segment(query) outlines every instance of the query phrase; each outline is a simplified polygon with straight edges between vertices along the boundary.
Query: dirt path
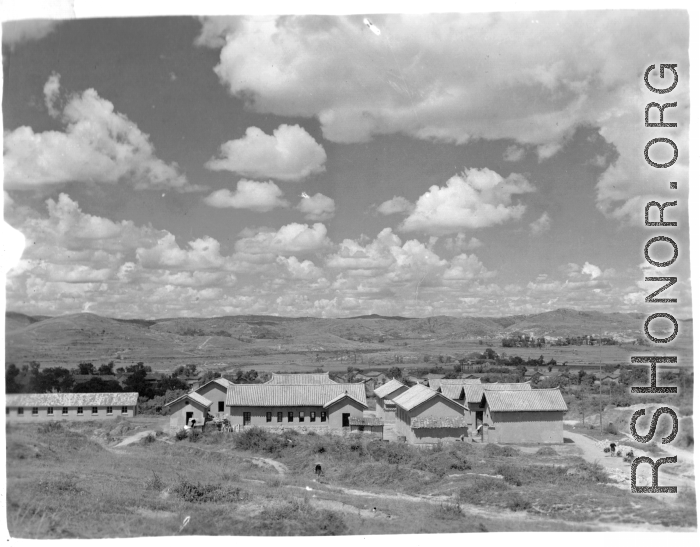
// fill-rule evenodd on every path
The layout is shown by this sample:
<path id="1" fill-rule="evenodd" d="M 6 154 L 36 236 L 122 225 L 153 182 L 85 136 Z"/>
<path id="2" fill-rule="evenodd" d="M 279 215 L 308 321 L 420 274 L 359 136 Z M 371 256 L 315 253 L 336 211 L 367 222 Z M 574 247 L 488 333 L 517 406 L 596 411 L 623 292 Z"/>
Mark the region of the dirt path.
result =
<path id="1" fill-rule="evenodd" d="M 211 340 L 212 336 L 209 336 L 203 343 L 199 345 L 197 349 L 201 349 Z"/>
<path id="2" fill-rule="evenodd" d="M 567 431 L 566 436 L 572 440 L 582 456 L 586 461 L 599 464 L 607 470 L 612 479 L 616 481 L 616 485 L 628 489 L 630 477 L 630 463 L 625 463 L 621 457 L 611 457 L 604 453 L 596 441 L 589 437 L 575 432 Z M 668 472 L 663 466 L 659 468 L 659 485 L 672 484 L 694 488 L 694 477 L 686 475 L 680 475 Z M 651 485 L 651 470 L 649 465 L 643 465 L 638 468 L 637 484 L 641 486 Z M 659 457 L 634 448 L 635 456 L 648 456 L 655 460 Z"/>
<path id="3" fill-rule="evenodd" d="M 142 431 L 130 436 L 125 438 L 118 444 L 112 448 L 118 448 L 130 445 L 140 441 L 143 438 L 150 434 L 155 435 L 157 433 L 153 430 L 145 430 L 147 431 Z"/>
<path id="4" fill-rule="evenodd" d="M 267 458 L 259 457 L 254 457 L 250 459 L 255 465 L 262 466 L 271 466 L 277 471 L 279 475 L 285 475 L 289 470 L 287 466 L 275 460 Z"/>

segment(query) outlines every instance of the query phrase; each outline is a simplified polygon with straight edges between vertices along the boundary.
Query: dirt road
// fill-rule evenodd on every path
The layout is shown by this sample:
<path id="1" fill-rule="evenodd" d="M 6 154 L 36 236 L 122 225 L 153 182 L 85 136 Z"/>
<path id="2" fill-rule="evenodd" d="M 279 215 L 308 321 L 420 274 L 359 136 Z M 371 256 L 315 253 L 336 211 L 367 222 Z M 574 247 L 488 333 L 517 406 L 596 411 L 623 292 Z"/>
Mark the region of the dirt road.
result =
<path id="1" fill-rule="evenodd" d="M 156 432 L 152 430 L 148 430 L 139 432 L 124 439 L 118 444 L 112 448 L 118 448 L 139 442 L 143 438 L 150 434 L 156 435 Z"/>

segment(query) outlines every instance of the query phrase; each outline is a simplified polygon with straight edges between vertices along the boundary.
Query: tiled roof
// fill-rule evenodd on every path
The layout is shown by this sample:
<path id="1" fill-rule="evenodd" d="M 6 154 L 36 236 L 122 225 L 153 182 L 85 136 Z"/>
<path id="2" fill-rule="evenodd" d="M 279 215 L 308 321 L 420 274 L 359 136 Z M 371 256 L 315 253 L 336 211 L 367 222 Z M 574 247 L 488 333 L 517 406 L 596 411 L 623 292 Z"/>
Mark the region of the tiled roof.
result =
<path id="1" fill-rule="evenodd" d="M 297 374 L 282 374 L 272 373 L 272 378 L 265 384 L 270 385 L 299 385 L 322 384 L 337 384 L 329 377 L 329 373 Z"/>
<path id="2" fill-rule="evenodd" d="M 477 403 L 481 401 L 484 391 L 499 391 L 504 390 L 515 391 L 532 390 L 530 383 L 488 383 L 486 384 L 473 384 L 464 386 L 465 394 L 465 403 Z"/>
<path id="3" fill-rule="evenodd" d="M 219 385 L 225 389 L 227 389 L 232 382 L 224 378 L 220 377 L 212 380 L 201 386 L 194 391 L 198 392 L 203 388 L 213 383 L 215 383 Z"/>
<path id="4" fill-rule="evenodd" d="M 485 394 L 486 401 L 491 411 L 498 412 L 529 411 L 567 411 L 567 406 L 559 389 L 539 389 L 541 390 L 521 391 L 486 391 Z"/>
<path id="5" fill-rule="evenodd" d="M 385 384 L 377 388 L 375 388 L 374 393 L 376 397 L 380 398 L 384 398 L 392 393 L 398 389 L 407 387 L 401 382 L 395 379 L 393 379 Z"/>
<path id="6" fill-rule="evenodd" d="M 287 385 L 265 383 L 267 384 L 231 384 L 227 391 L 226 406 L 321 406 L 346 392 L 353 398 L 366 405 L 365 389 L 364 384 L 342 384 L 336 383 L 326 384 Z"/>
<path id="7" fill-rule="evenodd" d="M 423 417 L 416 417 L 411 419 L 411 428 L 415 429 L 428 428 L 468 428 L 468 422 L 462 417 L 450 417 L 428 416 Z"/>
<path id="8" fill-rule="evenodd" d="M 439 390 L 442 394 L 451 399 L 456 400 L 463 398 L 464 385 L 451 385 L 442 385 Z"/>
<path id="9" fill-rule="evenodd" d="M 446 385 L 459 385 L 476 384 L 481 383 L 480 378 L 471 378 L 449 379 L 434 379 L 430 378 L 429 381 L 429 388 L 436 390 L 440 387 Z"/>
<path id="10" fill-rule="evenodd" d="M 350 425 L 369 426 L 383 426 L 384 422 L 381 418 L 375 417 L 354 417 L 350 416 L 349 421 Z"/>
<path id="11" fill-rule="evenodd" d="M 421 384 L 417 384 L 408 390 L 394 398 L 394 402 L 399 406 L 408 411 L 438 395 L 439 395 L 436 391 L 432 390 L 428 387 Z"/>
<path id="12" fill-rule="evenodd" d="M 56 393 L 34 394 L 12 394 L 6 395 L 6 406 L 9 407 L 70 407 L 81 406 L 85 407 L 90 406 L 136 406 L 138 398 L 138 393 L 134 392 L 127 393 Z"/>
<path id="13" fill-rule="evenodd" d="M 338 402 L 344 398 L 349 398 L 357 402 L 362 405 L 366 408 L 368 408 L 366 402 L 360 401 L 350 395 L 346 392 L 340 394 L 323 405 L 324 408 L 328 408 L 337 402 Z"/>
<path id="14" fill-rule="evenodd" d="M 196 392 L 191 392 L 183 395 L 165 404 L 164 406 L 168 406 L 172 405 L 177 402 L 186 398 L 196 402 L 203 406 L 208 407 L 212 406 L 212 402 L 208 399 Z"/>

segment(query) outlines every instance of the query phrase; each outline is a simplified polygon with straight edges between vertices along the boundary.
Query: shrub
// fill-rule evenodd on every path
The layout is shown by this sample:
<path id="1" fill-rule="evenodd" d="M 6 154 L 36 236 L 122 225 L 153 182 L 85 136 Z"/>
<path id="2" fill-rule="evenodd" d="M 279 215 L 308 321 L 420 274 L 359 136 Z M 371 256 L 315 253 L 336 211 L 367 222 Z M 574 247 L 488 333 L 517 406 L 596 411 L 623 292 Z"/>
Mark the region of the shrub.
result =
<path id="1" fill-rule="evenodd" d="M 554 448 L 547 446 L 538 449 L 535 454 L 539 456 L 557 456 L 558 454 Z"/>
<path id="2" fill-rule="evenodd" d="M 513 457 L 518 455 L 521 453 L 516 449 L 508 446 L 504 446 L 488 443 L 484 450 L 484 454 L 489 457 Z"/>
<path id="3" fill-rule="evenodd" d="M 617 429 L 617 428 L 613 422 L 609 422 L 605 429 L 605 432 L 611 435 L 618 435 L 619 433 Z"/>
<path id="4" fill-rule="evenodd" d="M 514 511 L 523 511 L 527 510 L 531 507 L 531 503 L 518 494 L 516 493 L 510 497 L 506 505 L 509 510 Z"/>
<path id="5" fill-rule="evenodd" d="M 186 439 L 188 435 L 187 431 L 183 429 L 179 430 L 175 433 L 175 439 L 179 441 Z"/>
<path id="6" fill-rule="evenodd" d="M 278 454 L 287 448 L 297 446 L 294 439 L 295 435 L 287 434 L 284 436 L 268 432 L 261 428 L 253 427 L 233 435 L 233 440 L 235 447 L 242 450 L 246 450 L 258 452 L 264 452 L 272 454 Z"/>
<path id="7" fill-rule="evenodd" d="M 195 503 L 229 503 L 243 501 L 249 498 L 248 493 L 240 488 L 225 488 L 220 485 L 212 484 L 191 483 L 186 480 L 181 479 L 179 484 L 172 491 L 186 502 Z"/>
<path id="8" fill-rule="evenodd" d="M 146 488 L 149 489 L 160 491 L 164 488 L 165 485 L 160 476 L 153 471 L 153 477 L 148 479 L 146 482 Z"/>
<path id="9" fill-rule="evenodd" d="M 68 475 L 50 479 L 43 479 L 38 482 L 39 489 L 49 494 L 68 495 L 74 495 L 83 492 L 81 488 L 77 486 L 75 477 Z"/>
<path id="10" fill-rule="evenodd" d="M 141 444 L 146 444 L 144 445 L 150 444 L 156 442 L 156 437 L 153 433 L 149 433 L 149 434 L 141 438 Z"/>
<path id="11" fill-rule="evenodd" d="M 38 432 L 41 434 L 47 434 L 63 432 L 64 429 L 62 424 L 59 422 L 48 422 L 43 424 L 38 427 Z"/>
<path id="12" fill-rule="evenodd" d="M 446 520 L 458 519 L 464 516 L 464 513 L 459 503 L 441 503 L 440 505 L 435 507 L 432 513 L 434 517 L 439 519 Z"/>

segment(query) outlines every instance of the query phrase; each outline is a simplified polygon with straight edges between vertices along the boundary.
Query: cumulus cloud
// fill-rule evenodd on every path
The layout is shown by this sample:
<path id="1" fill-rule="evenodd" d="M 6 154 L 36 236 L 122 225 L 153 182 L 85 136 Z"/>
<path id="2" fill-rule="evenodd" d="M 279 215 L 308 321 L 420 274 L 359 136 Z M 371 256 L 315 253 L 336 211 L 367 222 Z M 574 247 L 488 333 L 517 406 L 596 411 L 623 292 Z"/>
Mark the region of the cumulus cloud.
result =
<path id="1" fill-rule="evenodd" d="M 530 224 L 530 233 L 534 236 L 538 236 L 550 230 L 551 226 L 551 218 L 547 212 L 544 212 L 538 219 Z"/>
<path id="2" fill-rule="evenodd" d="M 592 278 L 590 279 L 595 279 L 601 276 L 602 270 L 598 267 L 586 261 L 580 273 L 588 275 Z"/>
<path id="3" fill-rule="evenodd" d="M 218 190 L 204 198 L 204 202 L 212 207 L 225 208 L 247 209 L 258 212 L 268 212 L 278 207 L 288 207 L 289 203 L 283 199 L 283 193 L 277 185 L 273 181 L 265 182 L 259 182 L 242 179 L 237 184 L 237 188 L 235 192 L 225 189 Z"/>
<path id="4" fill-rule="evenodd" d="M 248 108 L 259 113 L 317 118 L 325 138 L 337 142 L 366 142 L 376 135 L 400 133 L 423 139 L 462 143 L 475 139 L 512 139 L 518 147 L 534 149 L 540 162 L 552 158 L 580 126 L 595 126 L 608 143 L 613 144 L 621 157 L 606 169 L 597 186 L 597 205 L 605 215 L 627 220 L 633 212 L 627 201 L 652 194 L 656 183 L 639 155 L 649 137 L 643 131 L 629 131 L 638 124 L 639 109 L 650 97 L 643 83 L 643 70 L 655 59 L 673 59 L 684 73 L 673 96 L 678 103 L 673 119 L 688 119 L 688 14 L 684 12 L 638 13 L 608 12 L 540 12 L 535 20 L 530 13 L 415 15 L 374 16 L 373 21 L 383 32 L 378 38 L 362 22 L 362 16 L 322 17 L 245 18 L 224 24 L 212 19 L 205 20 L 199 41 L 222 50 L 215 72 L 231 94 L 245 101 Z M 654 135 L 671 138 L 687 151 L 688 123 L 675 128 L 665 128 Z M 677 180 L 687 180 L 687 155 L 678 160 L 673 175 Z M 655 31 L 660 27 L 679 29 L 671 40 Z M 515 147 L 506 156 L 514 159 L 521 153 Z M 667 87 L 668 82 L 655 78 L 656 86 Z M 463 36 L 469 36 L 469 48 L 462 44 Z M 451 69 L 468 65 L 469 72 Z M 610 55 L 611 50 L 625 55 Z"/>
<path id="5" fill-rule="evenodd" d="M 59 75 L 53 73 L 44 86 L 46 106 L 52 116 L 59 118 L 65 127 L 65 132 L 51 131 L 36 133 L 30 127 L 22 126 L 5 134 L 4 143 L 5 184 L 8 189 L 25 190 L 44 185 L 61 185 L 69 182 L 124 183 L 132 184 L 135 189 L 171 189 L 179 191 L 191 191 L 199 188 L 189 184 L 175 163 L 169 165 L 156 157 L 154 148 L 147 135 L 125 116 L 116 112 L 112 103 L 100 97 L 94 89 L 89 89 L 80 94 L 71 95 L 62 110 L 59 110 Z"/>
<path id="6" fill-rule="evenodd" d="M 419 198 L 412 213 L 402 223 L 399 229 L 403 231 L 417 231 L 437 235 L 461 232 L 466 229 L 478 229 L 519 219 L 525 211 L 525 204 L 512 204 L 512 196 L 535 191 L 535 189 L 522 175 L 512 174 L 505 178 L 490 169 L 483 169 L 469 169 L 449 179 L 444 187 L 434 185 Z"/>
<path id="7" fill-rule="evenodd" d="M 467 238 L 466 234 L 460 231 L 454 238 L 450 237 L 445 238 L 444 243 L 445 248 L 449 251 L 455 253 L 466 251 L 471 251 L 479 248 L 483 246 L 483 243 L 476 237 Z"/>
<path id="8" fill-rule="evenodd" d="M 524 148 L 516 145 L 510 145 L 504 153 L 503 157 L 504 161 L 515 162 L 519 161 L 524 158 L 526 152 Z"/>
<path id="9" fill-rule="evenodd" d="M 335 216 L 335 200 L 320 193 L 318 193 L 313 196 L 306 198 L 302 198 L 296 207 L 303 214 L 305 219 L 311 221 L 318 221 L 320 222 L 329 220 Z"/>
<path id="10" fill-rule="evenodd" d="M 213 158 L 206 163 L 206 167 L 212 170 L 226 170 L 236 172 L 246 176 L 257 178 L 273 178 L 286 181 L 296 181 L 325 170 L 326 153 L 321 145 L 299 125 L 289 125 L 283 124 L 273 131 L 273 135 L 268 135 L 256 127 L 249 127 L 244 137 L 224 143 L 221 147 L 219 158 Z"/>
<path id="11" fill-rule="evenodd" d="M 380 204 L 377 208 L 377 212 L 383 215 L 387 215 L 412 212 L 414 206 L 405 197 L 396 196 Z"/>
<path id="12" fill-rule="evenodd" d="M 41 39 L 53 32 L 60 23 L 60 21 L 52 20 L 19 20 L 15 21 L 7 21 L 2 23 L 2 43 L 13 49 L 19 44 L 30 41 L 36 41 Z"/>
<path id="13" fill-rule="evenodd" d="M 281 227 L 278 231 L 264 231 L 254 234 L 247 234 L 235 243 L 235 250 L 240 253 L 250 255 L 279 255 L 286 256 L 313 252 L 318 251 L 330 245 L 330 241 L 327 236 L 327 228 L 321 223 L 316 223 L 311 226 L 306 224 L 292 223 Z"/>

